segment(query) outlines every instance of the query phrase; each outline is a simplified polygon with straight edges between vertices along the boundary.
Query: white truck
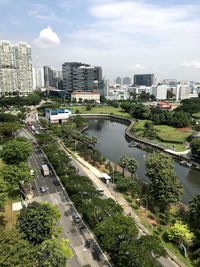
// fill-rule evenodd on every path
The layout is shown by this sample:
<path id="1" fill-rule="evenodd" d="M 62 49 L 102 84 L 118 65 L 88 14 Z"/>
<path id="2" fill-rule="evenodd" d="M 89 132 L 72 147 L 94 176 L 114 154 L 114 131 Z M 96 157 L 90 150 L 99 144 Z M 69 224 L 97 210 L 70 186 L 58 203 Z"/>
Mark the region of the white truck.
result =
<path id="1" fill-rule="evenodd" d="M 48 166 L 45 164 L 43 165 L 42 166 L 42 172 L 44 176 L 48 176 L 50 173 Z"/>

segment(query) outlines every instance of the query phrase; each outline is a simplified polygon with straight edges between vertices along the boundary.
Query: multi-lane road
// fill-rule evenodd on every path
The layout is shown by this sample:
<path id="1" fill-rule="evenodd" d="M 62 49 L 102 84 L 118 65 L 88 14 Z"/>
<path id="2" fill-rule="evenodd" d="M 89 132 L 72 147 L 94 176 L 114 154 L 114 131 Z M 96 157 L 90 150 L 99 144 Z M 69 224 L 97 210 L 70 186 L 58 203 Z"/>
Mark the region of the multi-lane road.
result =
<path id="1" fill-rule="evenodd" d="M 101 250 L 98 244 L 95 240 L 92 234 L 82 220 L 78 223 L 75 223 L 72 218 L 72 215 L 77 212 L 60 182 L 59 179 L 49 163 L 46 157 L 34 139 L 34 137 L 24 128 L 20 133 L 20 135 L 24 136 L 30 140 L 32 144 L 33 148 L 33 152 L 29 159 L 29 163 L 31 167 L 35 172 L 35 179 L 32 184 L 32 190 L 33 198 L 29 201 L 34 201 L 45 202 L 45 201 L 58 207 L 61 213 L 61 217 L 58 224 L 62 226 L 62 237 L 68 239 L 71 247 L 73 251 L 74 255 L 68 263 L 68 266 L 73 267 L 111 267 L 111 265 L 108 261 L 106 257 Z M 41 168 L 42 164 L 48 164 L 50 171 L 50 175 L 45 177 L 42 175 Z M 41 191 L 41 187 L 49 188 L 43 194 Z M 79 169 L 79 172 L 84 175 L 84 172 Z"/>

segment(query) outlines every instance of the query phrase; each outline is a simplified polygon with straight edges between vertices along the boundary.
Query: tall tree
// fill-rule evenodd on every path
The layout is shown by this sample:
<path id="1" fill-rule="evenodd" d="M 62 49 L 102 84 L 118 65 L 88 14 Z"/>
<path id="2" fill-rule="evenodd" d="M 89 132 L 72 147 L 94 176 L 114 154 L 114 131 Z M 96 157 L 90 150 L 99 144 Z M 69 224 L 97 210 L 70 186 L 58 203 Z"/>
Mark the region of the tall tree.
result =
<path id="1" fill-rule="evenodd" d="M 0 181 L 0 212 L 4 207 L 4 206 L 7 196 L 7 187 L 4 181 Z"/>
<path id="2" fill-rule="evenodd" d="M 35 263 L 35 259 L 34 254 L 35 256 L 35 250 L 27 241 L 22 239 L 20 234 L 14 229 L 9 230 L 1 229 L 0 242 L 0 266 L 3 267 L 9 267 L 13 266 L 24 267 L 24 266 L 29 267 L 33 267 Z"/>
<path id="3" fill-rule="evenodd" d="M 131 173 L 131 177 L 133 177 L 133 175 L 135 172 L 138 166 L 138 165 L 137 161 L 133 158 L 130 158 L 128 161 L 127 168 L 130 173 Z"/>
<path id="4" fill-rule="evenodd" d="M 149 194 L 153 201 L 156 206 L 163 210 L 167 209 L 170 205 L 176 203 L 182 199 L 183 193 L 183 187 L 178 177 L 177 177 L 173 168 L 173 163 L 172 158 L 166 156 L 160 153 L 156 153 L 154 152 L 147 158 L 146 163 L 146 173 L 150 181 L 150 185 Z"/>
<path id="5" fill-rule="evenodd" d="M 124 171 L 127 166 L 129 161 L 128 157 L 127 157 L 124 155 L 122 155 L 119 160 L 119 164 L 120 166 L 123 170 L 123 177 L 124 175 Z"/>
<path id="6" fill-rule="evenodd" d="M 14 165 L 6 165 L 1 172 L 1 173 L 9 191 L 14 191 L 22 188 L 21 187 L 21 186 L 29 184 L 32 181 L 33 177 L 30 173 L 30 168 L 27 163 L 21 162 L 18 166 Z"/>
<path id="7" fill-rule="evenodd" d="M 66 263 L 68 259 L 72 256 L 72 251 L 69 246 L 67 240 L 61 239 L 54 238 L 43 241 L 42 243 L 39 247 L 36 256 L 37 262 L 37 266 L 46 267 L 44 266 L 54 267 L 58 267 L 56 266 L 62 267 L 66 267 Z"/>
<path id="8" fill-rule="evenodd" d="M 196 222 L 199 227 L 200 223 L 200 194 L 197 194 L 194 198 L 194 199 L 190 201 L 189 206 L 189 211 L 191 219 Z"/>
<path id="9" fill-rule="evenodd" d="M 108 217 L 101 222 L 101 223 L 97 224 L 94 230 L 95 233 L 99 240 L 101 244 L 103 249 L 104 249 L 111 254 L 110 255 L 114 258 L 118 251 L 120 246 L 123 241 L 129 242 L 130 240 L 138 238 L 137 237 L 138 232 L 137 228 L 132 219 L 125 216 L 121 214 L 117 214 L 111 217 Z"/>
<path id="10" fill-rule="evenodd" d="M 19 164 L 20 162 L 27 161 L 27 160 L 30 155 L 32 151 L 32 147 L 30 143 L 27 139 L 23 138 L 16 138 L 8 142 L 3 146 L 2 157 L 3 161 L 7 163 L 8 164 Z"/>
<path id="11" fill-rule="evenodd" d="M 57 208 L 53 206 L 46 203 L 31 202 L 27 207 L 25 207 L 21 210 L 17 220 L 17 228 L 28 241 L 34 245 L 42 243 L 44 240 L 49 239 L 53 236 L 56 232 L 55 226 L 57 221 L 60 217 L 60 214 Z"/>
<path id="12" fill-rule="evenodd" d="M 190 246 L 192 243 L 194 239 L 194 234 L 190 231 L 188 226 L 182 222 L 178 221 L 176 221 L 166 232 L 167 237 L 170 241 L 172 240 L 178 243 L 178 244 L 182 243 L 188 246 Z"/>
<path id="13" fill-rule="evenodd" d="M 199 157 L 200 157 L 200 139 L 199 138 L 195 138 L 195 140 L 194 138 L 190 144 L 191 146 L 191 150 L 193 154 Z"/>

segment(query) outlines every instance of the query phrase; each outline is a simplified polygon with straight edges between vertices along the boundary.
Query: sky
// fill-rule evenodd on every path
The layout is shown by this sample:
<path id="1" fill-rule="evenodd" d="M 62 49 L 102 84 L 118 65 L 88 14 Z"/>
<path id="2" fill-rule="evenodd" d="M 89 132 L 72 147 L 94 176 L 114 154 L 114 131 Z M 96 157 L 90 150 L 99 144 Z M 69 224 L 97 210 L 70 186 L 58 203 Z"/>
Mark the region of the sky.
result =
<path id="1" fill-rule="evenodd" d="M 37 68 L 47 64 L 60 70 L 63 62 L 72 61 L 78 61 L 103 67 L 103 75 L 110 80 L 118 76 L 132 76 L 137 73 L 154 73 L 159 79 L 200 80 L 200 0 L 194 0 L 81 0 L 0 0 L 0 40 L 9 40 L 13 42 L 24 41 L 31 44 L 33 64 Z"/>

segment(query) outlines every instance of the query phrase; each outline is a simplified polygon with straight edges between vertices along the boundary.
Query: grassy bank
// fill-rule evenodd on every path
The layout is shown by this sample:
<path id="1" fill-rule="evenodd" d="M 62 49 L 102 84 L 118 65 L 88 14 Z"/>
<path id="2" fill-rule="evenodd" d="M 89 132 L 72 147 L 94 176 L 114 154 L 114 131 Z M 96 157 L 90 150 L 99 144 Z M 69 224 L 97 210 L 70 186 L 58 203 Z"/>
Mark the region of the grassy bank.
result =
<path id="1" fill-rule="evenodd" d="M 192 135 L 193 131 L 189 129 L 185 129 L 183 130 L 175 128 L 171 126 L 165 125 L 155 125 L 154 127 L 155 131 L 156 129 L 157 135 L 163 141 L 157 140 L 157 142 L 170 148 L 175 148 L 177 152 L 178 151 L 181 151 L 186 150 L 186 144 L 188 137 L 190 137 Z M 144 126 L 146 121 L 148 120 L 138 120 L 134 126 L 134 130 L 137 130 L 134 134 L 136 133 L 138 136 L 142 136 L 143 131 L 145 128 Z M 176 143 L 176 142 L 180 142 L 181 143 Z"/>
<path id="2" fill-rule="evenodd" d="M 74 105 L 75 106 L 70 106 L 70 108 L 72 111 L 72 113 L 75 113 L 78 109 L 80 113 L 89 114 L 107 114 L 114 115 L 126 118 L 130 118 L 130 114 L 127 113 L 123 111 L 120 107 L 118 108 L 116 108 L 112 106 L 100 106 L 92 107 L 92 109 L 88 111 L 87 109 L 86 111 L 86 106 L 82 106 Z"/>

